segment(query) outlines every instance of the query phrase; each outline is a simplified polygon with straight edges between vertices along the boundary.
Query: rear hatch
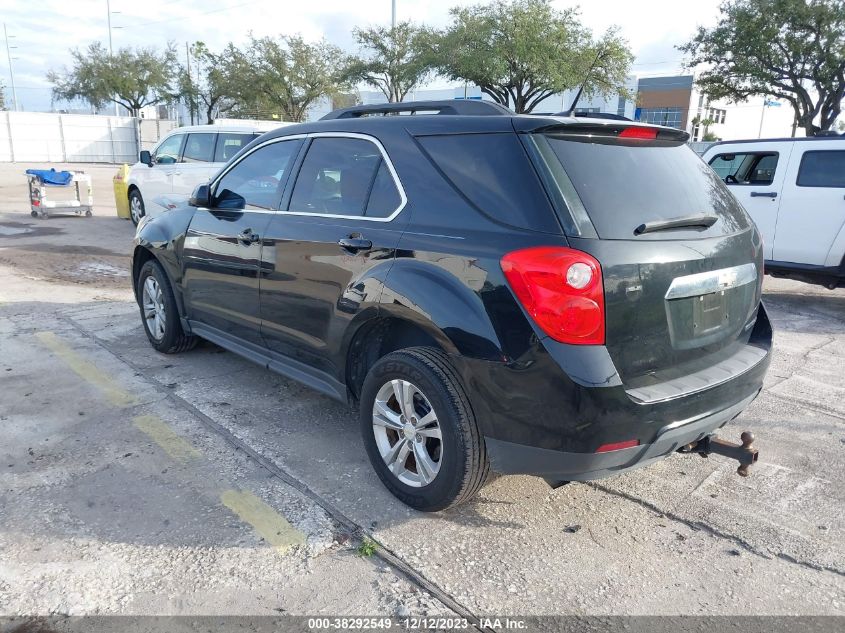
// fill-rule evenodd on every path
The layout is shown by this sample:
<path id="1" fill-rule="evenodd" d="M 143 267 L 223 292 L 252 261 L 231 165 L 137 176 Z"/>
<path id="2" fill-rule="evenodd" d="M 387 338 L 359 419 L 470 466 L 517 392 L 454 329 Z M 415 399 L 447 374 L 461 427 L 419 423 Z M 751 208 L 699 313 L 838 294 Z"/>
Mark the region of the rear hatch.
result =
<path id="1" fill-rule="evenodd" d="M 747 350 L 761 294 L 763 264 L 761 239 L 751 220 L 714 172 L 684 143 L 688 135 L 677 130 L 640 126 L 585 124 L 560 126 L 528 135 L 528 144 L 538 159 L 572 247 L 589 253 L 601 263 L 605 293 L 606 345 L 625 386 L 640 400 L 655 400 L 703 388 L 729 378 L 751 364 L 759 354 Z"/>

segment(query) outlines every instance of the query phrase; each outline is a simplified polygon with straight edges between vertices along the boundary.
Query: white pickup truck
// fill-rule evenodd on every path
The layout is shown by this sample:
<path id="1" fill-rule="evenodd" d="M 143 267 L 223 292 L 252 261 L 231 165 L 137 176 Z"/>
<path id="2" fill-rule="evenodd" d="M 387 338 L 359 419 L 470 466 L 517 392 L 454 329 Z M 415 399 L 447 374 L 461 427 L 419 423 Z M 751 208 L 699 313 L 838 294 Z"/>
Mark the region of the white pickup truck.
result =
<path id="1" fill-rule="evenodd" d="M 144 215 L 155 216 L 167 210 L 166 204 L 181 200 L 187 200 L 197 185 L 207 182 L 236 154 L 250 142 L 268 130 L 267 126 L 251 125 L 248 120 L 242 125 L 211 125 L 189 126 L 178 128 L 163 138 L 152 151 L 141 151 L 138 162 L 131 167 L 128 180 L 128 195 L 131 220 L 136 225 Z"/>
<path id="2" fill-rule="evenodd" d="M 721 142 L 709 147 L 702 157 L 717 173 L 755 221 L 763 237 L 766 273 L 823 285 L 832 289 L 845 284 L 845 138 L 837 136 L 821 136 L 810 138 L 746 140 Z"/>

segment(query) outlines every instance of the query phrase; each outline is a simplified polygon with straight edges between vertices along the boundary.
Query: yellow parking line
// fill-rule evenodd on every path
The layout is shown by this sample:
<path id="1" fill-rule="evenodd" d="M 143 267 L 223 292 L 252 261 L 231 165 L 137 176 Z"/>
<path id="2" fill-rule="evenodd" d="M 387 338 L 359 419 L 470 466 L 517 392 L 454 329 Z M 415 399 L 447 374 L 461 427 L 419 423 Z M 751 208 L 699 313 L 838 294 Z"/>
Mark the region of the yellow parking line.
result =
<path id="1" fill-rule="evenodd" d="M 137 398 L 120 386 L 112 377 L 105 373 L 92 363 L 74 351 L 71 347 L 52 332 L 46 331 L 34 334 L 40 343 L 62 360 L 77 374 L 87 382 L 101 390 L 110 403 L 119 407 L 127 407 L 138 403 Z"/>
<path id="2" fill-rule="evenodd" d="M 156 416 L 148 415 L 133 417 L 133 422 L 136 427 L 147 435 L 157 444 L 172 458 L 180 462 L 184 462 L 201 456 L 201 452 L 193 446 L 185 439 L 179 435 L 165 422 Z"/>
<path id="3" fill-rule="evenodd" d="M 248 492 L 233 490 L 227 490 L 222 492 L 220 496 L 222 503 L 236 514 L 245 522 L 250 524 L 259 535 L 281 552 L 284 552 L 292 546 L 305 543 L 305 535 L 294 527 L 282 516 L 256 496 Z"/>

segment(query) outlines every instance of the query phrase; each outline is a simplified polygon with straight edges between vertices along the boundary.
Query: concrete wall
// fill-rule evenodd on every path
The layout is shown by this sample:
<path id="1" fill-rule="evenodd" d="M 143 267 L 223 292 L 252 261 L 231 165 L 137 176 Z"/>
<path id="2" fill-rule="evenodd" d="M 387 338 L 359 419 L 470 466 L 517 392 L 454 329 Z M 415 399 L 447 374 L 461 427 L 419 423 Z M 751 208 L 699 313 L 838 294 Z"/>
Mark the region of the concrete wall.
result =
<path id="1" fill-rule="evenodd" d="M 139 132 L 135 118 L 93 115 L 15 112 L 5 111 L 0 113 L 0 162 L 98 162 L 113 163 L 136 162 L 139 149 L 138 140 Z M 166 120 L 142 119 L 140 123 L 141 149 L 149 149 L 165 134 L 175 127 L 175 122 Z"/>

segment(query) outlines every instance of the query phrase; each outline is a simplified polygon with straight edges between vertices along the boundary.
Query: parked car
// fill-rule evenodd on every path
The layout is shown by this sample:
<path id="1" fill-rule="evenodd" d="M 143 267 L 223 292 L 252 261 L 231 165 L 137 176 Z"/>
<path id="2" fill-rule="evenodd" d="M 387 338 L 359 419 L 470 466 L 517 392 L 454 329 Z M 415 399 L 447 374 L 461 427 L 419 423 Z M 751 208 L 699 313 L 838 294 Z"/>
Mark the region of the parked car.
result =
<path id="1" fill-rule="evenodd" d="M 201 125 L 178 128 L 163 138 L 152 151 L 141 151 L 139 161 L 131 167 L 128 182 L 128 195 L 131 221 L 135 224 L 145 215 L 156 216 L 182 199 L 186 201 L 197 185 L 208 182 L 237 152 L 264 132 L 256 126 L 251 126 L 246 121 L 244 125 L 236 126 Z"/>
<path id="2" fill-rule="evenodd" d="M 711 147 L 703 154 L 703 158 L 725 182 L 756 223 L 763 237 L 766 272 L 833 288 L 845 284 L 845 139 L 837 135 L 808 138 L 770 139 L 720 142 Z"/>
<path id="3" fill-rule="evenodd" d="M 761 297 L 763 246 L 755 226 L 715 173 L 686 146 L 686 132 L 622 121 L 517 115 L 491 102 L 456 101 L 357 107 L 334 112 L 322 120 L 275 131 L 248 145 L 206 186 L 199 186 L 188 204 L 141 224 L 136 237 L 131 274 L 146 334 L 156 351 L 182 352 L 204 338 L 337 399 L 358 404 L 363 441 L 376 473 L 395 496 L 419 510 L 439 510 L 473 497 L 493 471 L 539 475 L 553 485 L 608 476 L 656 461 L 679 450 L 705 450 L 713 433 L 739 414 L 758 394 L 769 363 L 772 331 Z M 374 116 L 407 112 L 416 116 Z"/>

